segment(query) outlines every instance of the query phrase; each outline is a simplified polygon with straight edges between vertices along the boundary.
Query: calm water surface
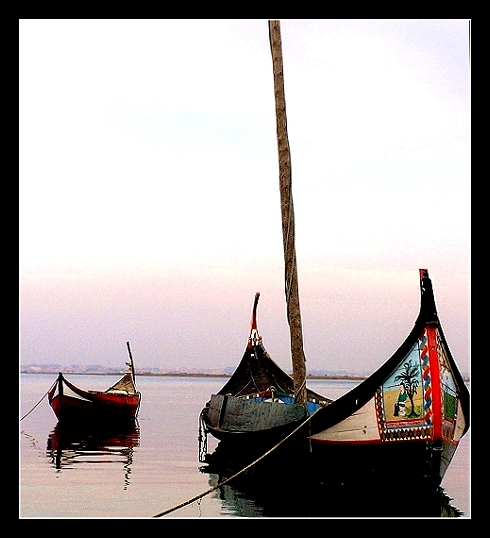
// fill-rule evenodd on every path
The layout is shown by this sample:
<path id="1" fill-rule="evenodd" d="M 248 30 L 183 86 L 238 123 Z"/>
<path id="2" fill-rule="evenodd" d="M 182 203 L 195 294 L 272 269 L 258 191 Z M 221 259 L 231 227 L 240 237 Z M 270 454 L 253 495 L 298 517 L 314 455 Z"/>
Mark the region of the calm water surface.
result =
<path id="1" fill-rule="evenodd" d="M 223 386 L 226 378 L 140 377 L 136 381 L 143 396 L 137 426 L 129 431 L 95 431 L 59 432 L 57 420 L 46 399 L 20 423 L 20 518 L 146 518 L 163 512 L 205 492 L 223 479 L 217 475 L 201 472 L 198 456 L 199 413 L 211 394 Z M 264 487 L 233 482 L 164 517 L 171 518 L 263 517 L 271 514 L 276 517 L 294 517 L 290 506 L 284 503 L 286 513 L 277 512 L 282 503 L 274 503 L 274 513 L 269 509 L 265 500 L 254 493 Z M 470 431 L 462 440 L 447 472 L 442 485 L 453 506 L 470 518 Z M 21 374 L 20 417 L 32 409 L 56 379 L 56 375 L 35 374 Z M 311 380 L 310 388 L 331 398 L 337 398 L 359 382 L 330 380 Z M 83 388 L 104 390 L 116 381 L 114 376 L 69 375 L 68 379 Z M 208 453 L 216 447 L 216 441 L 208 435 Z M 332 503 L 324 516 L 335 517 L 335 507 Z M 270 495 L 284 495 L 283 488 L 276 486 Z M 421 499 L 407 499 L 400 502 L 421 503 Z"/>

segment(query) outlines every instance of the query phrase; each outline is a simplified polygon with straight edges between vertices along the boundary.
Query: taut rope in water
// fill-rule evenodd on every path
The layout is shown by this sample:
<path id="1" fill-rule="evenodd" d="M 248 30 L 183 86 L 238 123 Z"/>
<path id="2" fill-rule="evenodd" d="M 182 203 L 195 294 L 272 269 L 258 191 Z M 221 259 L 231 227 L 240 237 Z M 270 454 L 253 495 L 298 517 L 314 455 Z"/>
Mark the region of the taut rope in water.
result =
<path id="1" fill-rule="evenodd" d="M 156 518 L 161 517 L 186 506 L 204 497 L 229 482 L 249 469 L 270 454 L 302 428 L 306 424 L 311 420 L 311 418 L 323 407 L 320 407 L 310 415 L 295 429 L 283 439 L 273 447 L 257 459 L 230 477 L 224 480 L 215 486 L 196 496 L 182 503 L 164 511 L 154 515 L 151 517 Z"/>
<path id="2" fill-rule="evenodd" d="M 48 390 L 42 397 L 37 404 L 20 419 L 20 421 L 21 421 L 29 415 L 43 400 L 49 392 L 50 392 L 57 382 L 57 379 L 51 386 Z"/>

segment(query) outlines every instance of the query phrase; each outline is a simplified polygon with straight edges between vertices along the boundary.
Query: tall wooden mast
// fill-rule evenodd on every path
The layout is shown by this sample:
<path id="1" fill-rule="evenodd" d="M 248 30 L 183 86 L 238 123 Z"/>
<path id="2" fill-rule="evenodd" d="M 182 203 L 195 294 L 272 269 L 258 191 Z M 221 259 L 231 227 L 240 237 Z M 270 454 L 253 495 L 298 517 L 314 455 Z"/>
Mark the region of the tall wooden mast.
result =
<path id="1" fill-rule="evenodd" d="M 297 267 L 295 247 L 295 234 L 294 211 L 291 182 L 291 159 L 287 128 L 287 124 L 280 26 L 280 21 L 269 21 L 269 36 L 271 49 L 273 68 L 279 167 L 279 174 L 285 270 L 285 289 L 288 323 L 289 323 L 295 397 L 297 404 L 306 405 L 306 363 L 303 347 L 303 338 L 298 286 Z"/>

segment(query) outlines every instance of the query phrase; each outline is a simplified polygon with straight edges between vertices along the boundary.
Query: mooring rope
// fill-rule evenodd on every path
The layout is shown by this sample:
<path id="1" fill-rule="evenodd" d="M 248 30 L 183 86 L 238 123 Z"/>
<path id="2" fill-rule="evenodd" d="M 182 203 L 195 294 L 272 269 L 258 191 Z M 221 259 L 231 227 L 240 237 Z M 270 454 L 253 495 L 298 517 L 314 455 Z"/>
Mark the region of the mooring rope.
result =
<path id="1" fill-rule="evenodd" d="M 283 439 L 273 447 L 257 459 L 230 477 L 226 479 L 202 493 L 182 503 L 164 511 L 154 515 L 151 517 L 156 518 L 161 517 L 186 506 L 200 499 L 226 484 L 249 469 L 270 454 L 303 427 L 307 423 L 311 420 L 311 418 L 323 407 L 320 407 L 306 418 L 302 423 Z"/>
<path id="2" fill-rule="evenodd" d="M 46 396 L 52 389 L 56 384 L 58 380 L 56 380 L 35 406 L 23 416 L 20 420 L 21 421 L 25 418 L 42 402 Z"/>

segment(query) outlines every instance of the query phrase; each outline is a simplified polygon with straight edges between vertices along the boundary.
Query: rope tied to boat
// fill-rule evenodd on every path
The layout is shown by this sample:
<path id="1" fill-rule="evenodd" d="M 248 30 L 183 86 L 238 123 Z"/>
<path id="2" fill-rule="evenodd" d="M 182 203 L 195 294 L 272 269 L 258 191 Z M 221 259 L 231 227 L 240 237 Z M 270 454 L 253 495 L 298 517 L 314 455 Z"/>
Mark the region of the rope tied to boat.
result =
<path id="1" fill-rule="evenodd" d="M 57 379 L 41 398 L 35 406 L 23 416 L 20 420 L 21 421 L 29 415 L 44 399 L 54 387 L 58 381 Z"/>
<path id="2" fill-rule="evenodd" d="M 199 419 L 198 441 L 199 449 L 199 455 L 198 453 L 199 462 L 204 463 L 208 448 L 207 438 L 208 432 L 206 425 L 203 418 L 203 413 L 204 409 L 200 412 Z"/>
<path id="3" fill-rule="evenodd" d="M 151 516 L 154 518 L 158 518 L 180 509 L 201 499 L 245 472 L 269 455 L 306 425 L 313 417 L 316 413 L 322 409 L 322 406 L 320 406 L 289 434 L 283 439 L 261 456 L 233 475 L 207 490 L 206 491 L 171 508 Z"/>

